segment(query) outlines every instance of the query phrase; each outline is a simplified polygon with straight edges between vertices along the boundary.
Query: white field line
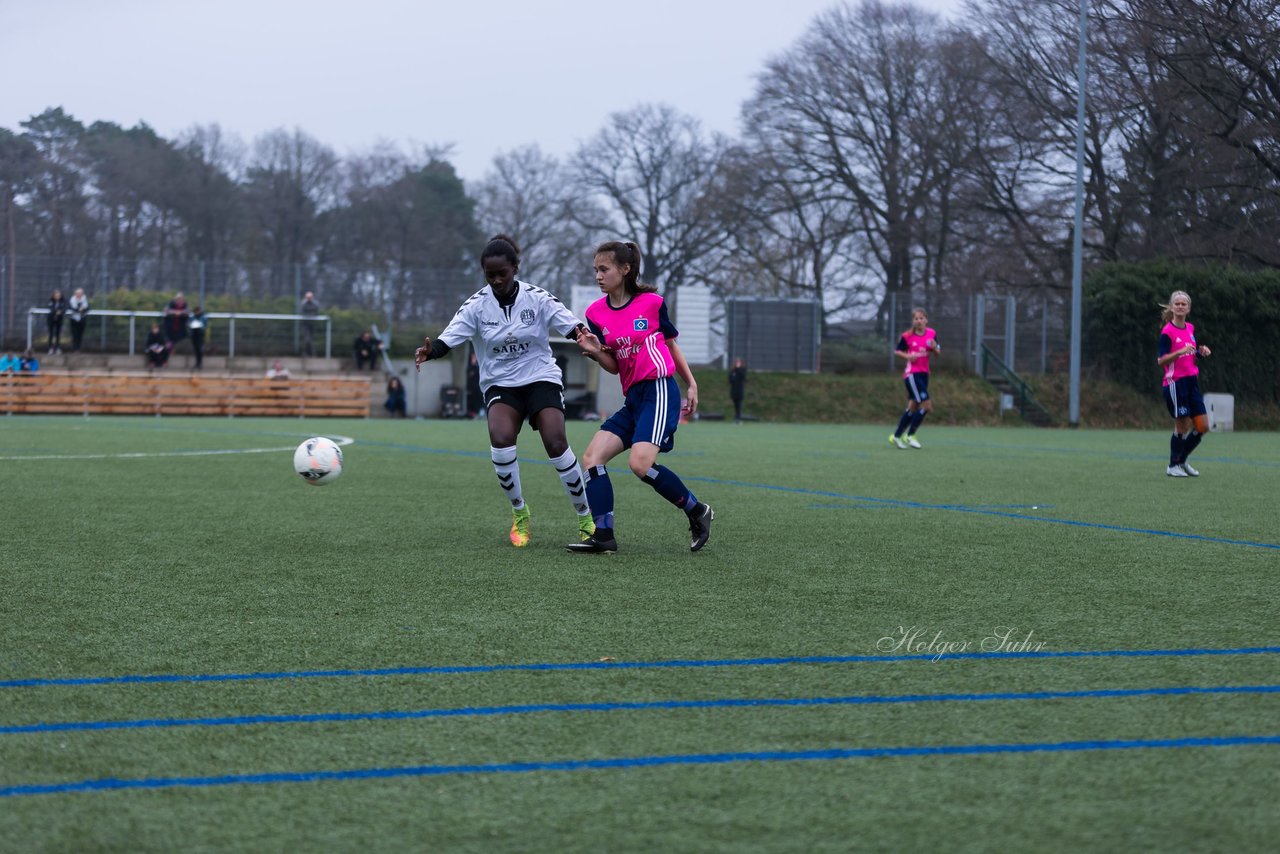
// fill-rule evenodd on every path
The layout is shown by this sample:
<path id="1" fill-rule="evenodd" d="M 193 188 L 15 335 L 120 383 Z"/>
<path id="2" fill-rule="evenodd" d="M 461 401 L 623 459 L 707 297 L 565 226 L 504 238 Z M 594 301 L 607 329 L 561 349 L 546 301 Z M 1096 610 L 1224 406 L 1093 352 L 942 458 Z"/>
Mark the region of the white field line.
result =
<path id="1" fill-rule="evenodd" d="M 114 453 L 115 454 L 57 454 L 35 455 L 12 455 L 0 456 L 0 461 L 9 461 L 92 460 L 115 459 L 141 459 L 171 457 L 181 457 L 288 452 L 294 451 L 296 446 L 283 447 L 170 451 Z M 342 436 L 332 436 L 333 441 L 342 446 L 353 444 L 355 438 Z"/>

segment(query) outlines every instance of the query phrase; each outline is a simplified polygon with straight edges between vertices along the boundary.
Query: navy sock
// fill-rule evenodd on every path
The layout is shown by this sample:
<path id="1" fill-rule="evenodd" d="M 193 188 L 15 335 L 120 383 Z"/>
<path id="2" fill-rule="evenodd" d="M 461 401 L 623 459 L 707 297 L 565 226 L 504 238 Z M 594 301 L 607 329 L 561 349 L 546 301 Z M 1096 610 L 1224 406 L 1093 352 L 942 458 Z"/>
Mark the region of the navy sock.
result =
<path id="1" fill-rule="evenodd" d="M 642 479 L 664 498 L 677 507 L 687 512 L 692 511 L 697 505 L 697 499 L 674 472 L 661 465 L 655 465 Z"/>
<path id="2" fill-rule="evenodd" d="M 927 414 L 925 410 L 921 409 L 916 411 L 908 432 L 908 435 L 914 435 L 918 430 Z"/>
<path id="3" fill-rule="evenodd" d="M 1182 461 L 1185 462 L 1187 457 L 1198 447 L 1202 439 L 1202 434 L 1193 428 L 1184 438 L 1183 443 L 1184 443 Z"/>
<path id="4" fill-rule="evenodd" d="M 1180 434 L 1176 433 L 1171 434 L 1170 445 L 1170 466 L 1180 465 L 1184 458 L 1184 441 Z"/>
<path id="5" fill-rule="evenodd" d="M 893 435 L 900 437 L 912 421 L 914 414 L 909 408 L 903 414 Z"/>
<path id="6" fill-rule="evenodd" d="M 614 495 L 610 479 L 604 465 L 584 468 L 587 499 L 593 515 L 593 520 L 597 527 L 612 530 L 614 526 Z"/>

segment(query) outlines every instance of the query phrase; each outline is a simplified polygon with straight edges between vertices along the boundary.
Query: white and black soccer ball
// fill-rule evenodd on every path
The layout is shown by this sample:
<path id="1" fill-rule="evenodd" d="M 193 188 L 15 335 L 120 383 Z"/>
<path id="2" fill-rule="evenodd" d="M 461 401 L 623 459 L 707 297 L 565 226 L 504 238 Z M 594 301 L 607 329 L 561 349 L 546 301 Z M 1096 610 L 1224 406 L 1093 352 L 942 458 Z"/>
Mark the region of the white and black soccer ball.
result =
<path id="1" fill-rule="evenodd" d="M 312 437 L 301 443 L 295 451 L 293 461 L 295 471 L 311 485 L 324 485 L 336 480 L 341 474 L 343 466 L 343 456 L 341 448 L 332 440 L 322 437 Z"/>

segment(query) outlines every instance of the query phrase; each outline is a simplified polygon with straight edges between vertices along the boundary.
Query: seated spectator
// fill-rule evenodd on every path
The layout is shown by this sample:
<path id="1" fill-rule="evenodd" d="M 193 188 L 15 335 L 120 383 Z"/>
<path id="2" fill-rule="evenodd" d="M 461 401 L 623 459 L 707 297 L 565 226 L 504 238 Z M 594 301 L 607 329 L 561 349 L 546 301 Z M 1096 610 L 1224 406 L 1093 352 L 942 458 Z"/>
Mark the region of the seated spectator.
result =
<path id="1" fill-rule="evenodd" d="M 369 370 L 375 369 L 382 350 L 384 346 L 380 340 L 373 336 L 371 331 L 366 329 L 355 341 L 353 347 L 353 354 L 357 370 L 362 369 L 367 361 Z"/>
<path id="2" fill-rule="evenodd" d="M 406 417 L 407 413 L 406 400 L 406 391 L 400 379 L 393 375 L 387 382 L 387 397 L 385 403 L 386 409 L 390 417 Z"/>
<path id="3" fill-rule="evenodd" d="M 147 335 L 144 347 L 144 351 L 146 355 L 148 367 L 155 368 L 163 367 L 167 362 L 170 352 L 170 347 L 159 323 L 153 323 Z"/>
<path id="4" fill-rule="evenodd" d="M 16 373 L 22 369 L 22 359 L 13 352 L 0 356 L 0 373 L 7 373 L 11 372 Z"/>
<path id="5" fill-rule="evenodd" d="M 283 364 L 281 360 L 276 360 L 272 366 L 267 371 L 265 376 L 269 379 L 286 379 L 290 378 L 290 373 L 287 367 Z"/>
<path id="6" fill-rule="evenodd" d="M 34 373 L 38 372 L 40 365 L 38 360 L 33 350 L 29 347 L 25 352 L 21 360 L 20 370 L 27 373 Z"/>

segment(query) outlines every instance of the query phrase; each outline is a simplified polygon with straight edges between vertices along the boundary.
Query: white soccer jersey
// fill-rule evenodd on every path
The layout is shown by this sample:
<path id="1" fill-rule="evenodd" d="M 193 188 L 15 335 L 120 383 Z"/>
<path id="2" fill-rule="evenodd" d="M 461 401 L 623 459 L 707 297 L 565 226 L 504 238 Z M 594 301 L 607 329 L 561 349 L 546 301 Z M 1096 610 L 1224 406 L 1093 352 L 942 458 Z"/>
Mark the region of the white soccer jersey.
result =
<path id="1" fill-rule="evenodd" d="M 492 386 L 520 387 L 542 380 L 563 386 L 561 371 L 554 360 L 549 341 L 549 329 L 564 335 L 579 324 L 577 317 L 549 292 L 529 283 L 517 281 L 517 294 L 514 303 L 505 307 L 499 305 L 491 289 L 487 286 L 466 300 L 438 338 L 451 347 L 457 347 L 469 339 L 474 339 L 480 370 L 480 384 L 485 391 Z"/>

